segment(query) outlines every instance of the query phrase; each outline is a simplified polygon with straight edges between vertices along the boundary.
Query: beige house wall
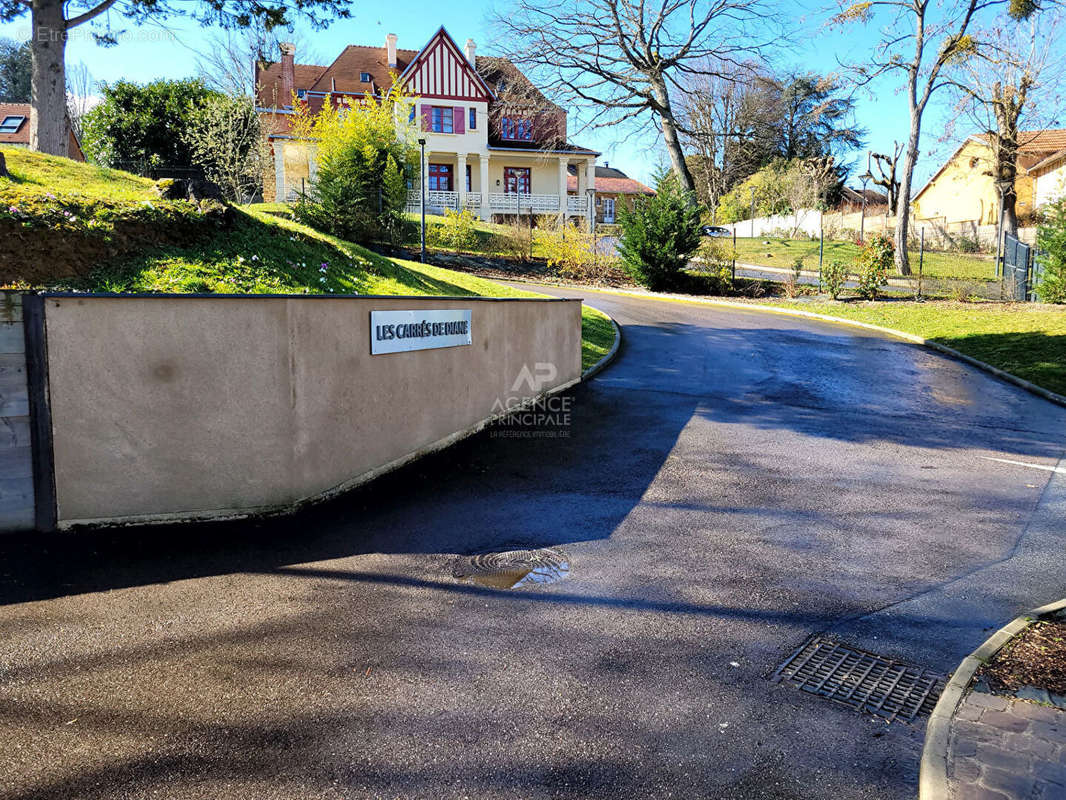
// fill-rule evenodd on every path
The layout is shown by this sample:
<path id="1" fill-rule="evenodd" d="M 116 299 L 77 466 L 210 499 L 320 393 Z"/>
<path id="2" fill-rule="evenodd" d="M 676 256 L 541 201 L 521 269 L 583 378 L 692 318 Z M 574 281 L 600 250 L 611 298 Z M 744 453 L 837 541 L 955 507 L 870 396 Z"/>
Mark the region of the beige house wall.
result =
<path id="1" fill-rule="evenodd" d="M 579 380 L 581 363 L 581 301 L 417 298 L 257 297 L 47 297 L 45 303 L 59 527 L 88 522 L 210 518 L 280 510 L 344 489 L 477 428 L 500 409 L 496 402 L 536 392 L 515 384 L 524 369 L 550 378 L 538 391 L 557 389 Z M 472 310 L 472 346 L 370 356 L 371 310 L 460 309 Z"/>
<path id="2" fill-rule="evenodd" d="M 1042 171 L 1035 179 L 1034 201 L 1037 208 L 1052 202 L 1060 197 L 1066 195 L 1066 157 L 1062 162 L 1052 168 Z"/>
<path id="3" fill-rule="evenodd" d="M 1000 204 L 991 173 L 993 168 L 992 150 L 985 143 L 971 139 L 963 145 L 912 202 L 913 215 L 918 219 L 936 220 L 943 224 L 971 222 L 981 225 L 997 224 Z M 1017 196 L 1016 209 L 1019 216 L 1025 216 L 1033 212 L 1033 179 L 1020 170 L 1014 186 Z"/>

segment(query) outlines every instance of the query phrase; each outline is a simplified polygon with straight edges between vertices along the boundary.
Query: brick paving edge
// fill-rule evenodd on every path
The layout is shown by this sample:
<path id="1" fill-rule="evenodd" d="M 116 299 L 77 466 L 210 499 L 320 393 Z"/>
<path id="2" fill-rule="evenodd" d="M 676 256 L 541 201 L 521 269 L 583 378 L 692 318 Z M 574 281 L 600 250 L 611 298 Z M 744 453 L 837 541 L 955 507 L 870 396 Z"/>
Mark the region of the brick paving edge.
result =
<path id="1" fill-rule="evenodd" d="M 947 772 L 950 726 L 959 705 L 978 667 L 989 660 L 1010 640 L 1025 629 L 1035 620 L 1066 608 L 1066 598 L 1035 609 L 1017 617 L 994 633 L 985 642 L 962 661 L 947 683 L 928 722 L 920 765 L 919 788 L 919 800 L 945 800 L 949 797 Z"/>

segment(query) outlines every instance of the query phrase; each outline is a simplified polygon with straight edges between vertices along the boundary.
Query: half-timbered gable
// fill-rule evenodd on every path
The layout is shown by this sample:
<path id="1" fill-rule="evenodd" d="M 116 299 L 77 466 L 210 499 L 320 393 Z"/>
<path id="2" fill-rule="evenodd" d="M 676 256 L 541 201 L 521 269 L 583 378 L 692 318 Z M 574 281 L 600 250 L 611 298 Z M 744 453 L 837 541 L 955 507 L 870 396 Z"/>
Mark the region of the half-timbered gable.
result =
<path id="1" fill-rule="evenodd" d="M 492 90 L 442 27 L 401 74 L 399 80 L 405 87 L 408 93 L 428 99 L 445 99 L 490 102 L 495 98 Z"/>

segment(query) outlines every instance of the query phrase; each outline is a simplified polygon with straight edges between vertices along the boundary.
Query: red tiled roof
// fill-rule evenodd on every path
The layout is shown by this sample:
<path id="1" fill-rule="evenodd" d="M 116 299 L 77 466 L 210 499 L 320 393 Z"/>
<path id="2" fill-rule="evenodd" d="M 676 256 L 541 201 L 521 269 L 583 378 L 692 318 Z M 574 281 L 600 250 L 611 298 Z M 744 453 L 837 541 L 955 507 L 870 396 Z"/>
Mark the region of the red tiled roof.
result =
<path id="1" fill-rule="evenodd" d="M 605 178 L 597 176 L 595 184 L 596 193 L 615 194 L 632 194 L 655 195 L 654 191 L 640 182 L 630 178 Z M 567 183 L 567 189 L 571 192 L 577 192 L 577 176 L 568 174 Z"/>
<path id="2" fill-rule="evenodd" d="M 12 134 L 0 133 L 0 144 L 7 144 L 28 147 L 30 143 L 30 123 L 32 115 L 32 108 L 30 103 L 0 103 L 0 123 L 7 116 L 20 116 L 25 118 L 17 130 Z M 68 118 L 68 154 L 71 159 L 84 162 L 85 158 L 79 142 L 70 127 Z"/>
<path id="3" fill-rule="evenodd" d="M 27 103 L 0 103 L 0 123 L 7 116 L 21 116 L 25 118 L 18 129 L 13 133 L 0 133 L 0 143 L 28 145 L 30 140 L 30 122 L 31 106 Z"/>

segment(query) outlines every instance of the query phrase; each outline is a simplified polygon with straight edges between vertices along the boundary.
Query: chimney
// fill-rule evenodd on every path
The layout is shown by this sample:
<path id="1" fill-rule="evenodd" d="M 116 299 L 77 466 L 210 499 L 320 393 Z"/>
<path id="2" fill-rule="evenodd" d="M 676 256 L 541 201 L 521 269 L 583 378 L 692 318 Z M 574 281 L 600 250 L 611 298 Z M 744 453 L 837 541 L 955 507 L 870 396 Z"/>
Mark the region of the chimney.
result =
<path id="1" fill-rule="evenodd" d="M 476 67 L 476 45 L 473 39 L 468 38 L 465 44 L 465 53 L 468 61 L 472 67 Z"/>
<path id="2" fill-rule="evenodd" d="M 396 69 L 398 65 L 397 58 L 397 35 L 393 33 L 389 33 L 386 37 L 387 61 L 389 69 Z"/>
<path id="3" fill-rule="evenodd" d="M 292 98 L 294 89 L 294 66 L 295 44 L 287 42 L 279 44 L 281 55 L 280 65 L 281 72 L 278 90 L 280 95 L 277 100 L 279 107 L 291 106 L 293 102 Z"/>

